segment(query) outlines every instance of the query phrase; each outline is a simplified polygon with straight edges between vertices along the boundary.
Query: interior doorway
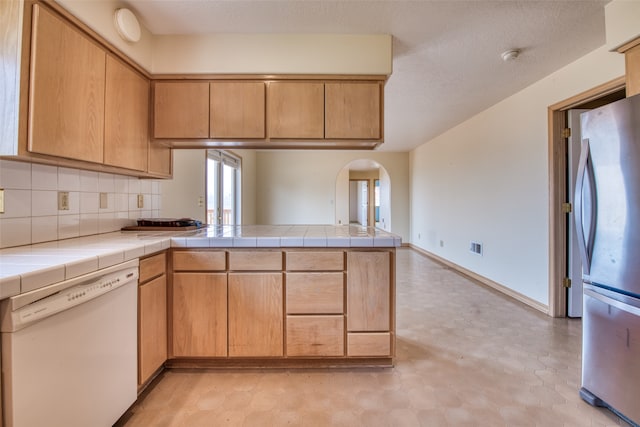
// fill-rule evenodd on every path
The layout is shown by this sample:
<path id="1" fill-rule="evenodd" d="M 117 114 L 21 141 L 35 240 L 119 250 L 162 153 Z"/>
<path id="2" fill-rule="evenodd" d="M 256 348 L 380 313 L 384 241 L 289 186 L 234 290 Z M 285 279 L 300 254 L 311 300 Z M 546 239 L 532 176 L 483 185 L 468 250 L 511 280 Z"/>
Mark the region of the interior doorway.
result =
<path id="1" fill-rule="evenodd" d="M 354 224 L 379 228 L 390 232 L 391 216 L 390 195 L 391 183 L 390 176 L 382 165 L 370 159 L 359 159 L 349 163 L 340 170 L 336 179 L 336 196 L 335 201 L 336 217 L 336 224 Z"/>
<path id="2" fill-rule="evenodd" d="M 370 224 L 369 199 L 369 180 L 363 179 L 350 179 L 349 196 L 349 223 L 361 225 L 366 227 Z"/>
<path id="3" fill-rule="evenodd" d="M 570 242 L 570 216 L 573 197 L 569 189 L 570 170 L 568 156 L 569 151 L 568 147 L 570 132 L 565 131 L 569 126 L 569 109 L 593 109 L 625 97 L 625 78 L 623 76 L 553 105 L 548 108 L 549 124 L 549 154 L 550 192 L 549 216 L 550 220 L 549 277 L 549 315 L 556 317 L 567 317 L 567 306 L 570 271 L 573 266 L 569 260 L 571 255 Z"/>

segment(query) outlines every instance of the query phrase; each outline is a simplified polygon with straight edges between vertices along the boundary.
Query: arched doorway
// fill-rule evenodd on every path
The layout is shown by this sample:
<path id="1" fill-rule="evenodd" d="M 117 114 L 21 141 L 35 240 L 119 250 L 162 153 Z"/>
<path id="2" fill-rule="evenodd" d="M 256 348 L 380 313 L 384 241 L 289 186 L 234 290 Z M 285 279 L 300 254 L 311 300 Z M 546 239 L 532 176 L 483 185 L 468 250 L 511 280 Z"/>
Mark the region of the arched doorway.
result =
<path id="1" fill-rule="evenodd" d="M 389 231 L 391 226 L 390 191 L 391 186 L 390 177 L 385 168 L 375 161 L 368 159 L 359 159 L 350 162 L 341 169 L 337 176 L 336 181 L 335 215 L 337 224 L 356 224 L 376 227 Z"/>

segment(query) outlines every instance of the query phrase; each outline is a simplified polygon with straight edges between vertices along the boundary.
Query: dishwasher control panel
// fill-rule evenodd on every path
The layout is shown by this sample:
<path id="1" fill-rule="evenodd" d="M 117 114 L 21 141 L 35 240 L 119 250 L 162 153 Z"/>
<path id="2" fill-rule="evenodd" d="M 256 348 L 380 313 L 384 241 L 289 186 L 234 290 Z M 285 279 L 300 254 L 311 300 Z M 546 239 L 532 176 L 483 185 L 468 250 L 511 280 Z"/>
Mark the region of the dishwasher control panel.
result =
<path id="1" fill-rule="evenodd" d="M 138 279 L 138 267 L 118 271 L 101 276 L 97 276 L 82 283 L 48 295 L 14 311 L 11 313 L 12 325 L 13 330 L 20 329 L 26 325 L 84 303 Z"/>

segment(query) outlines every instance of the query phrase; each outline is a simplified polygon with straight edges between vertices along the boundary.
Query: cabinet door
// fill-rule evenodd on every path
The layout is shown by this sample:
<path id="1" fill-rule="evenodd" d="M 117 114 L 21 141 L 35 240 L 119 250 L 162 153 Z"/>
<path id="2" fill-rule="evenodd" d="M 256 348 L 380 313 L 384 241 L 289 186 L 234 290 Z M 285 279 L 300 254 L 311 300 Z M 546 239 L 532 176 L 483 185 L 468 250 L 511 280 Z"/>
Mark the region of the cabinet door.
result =
<path id="1" fill-rule="evenodd" d="M 639 45 L 625 52 L 626 72 L 626 96 L 628 97 L 633 95 L 640 94 L 640 45 Z"/>
<path id="2" fill-rule="evenodd" d="M 377 83 L 325 83 L 325 138 L 330 139 L 381 139 L 381 85 Z"/>
<path id="3" fill-rule="evenodd" d="M 148 138 L 149 118 L 149 82 L 132 69 L 113 57 L 109 55 L 106 62 L 106 77 L 104 151 L 104 164 L 142 171 L 147 171 L 149 136 Z"/>
<path id="4" fill-rule="evenodd" d="M 172 329 L 173 333 L 172 348 L 172 357 L 222 357 L 227 355 L 227 278 L 226 273 L 173 273 L 172 314 Z"/>
<path id="5" fill-rule="evenodd" d="M 215 138 L 265 138 L 265 84 L 261 82 L 210 82 L 210 137 Z"/>
<path id="6" fill-rule="evenodd" d="M 148 162 L 148 172 L 156 176 L 165 177 L 172 177 L 172 148 L 153 142 L 149 142 L 148 155 L 149 155 Z"/>
<path id="7" fill-rule="evenodd" d="M 347 331 L 390 331 L 390 291 L 391 287 L 390 278 L 390 252 L 366 252 L 350 251 L 347 255 Z"/>
<path id="8" fill-rule="evenodd" d="M 324 83 L 288 82 L 271 82 L 268 86 L 268 95 L 267 99 L 268 109 L 269 138 L 289 138 L 320 139 L 324 138 Z"/>
<path id="9" fill-rule="evenodd" d="M 209 82 L 156 82 L 154 86 L 154 138 L 209 138 Z"/>
<path id="10" fill-rule="evenodd" d="M 229 356 L 244 357 L 283 356 L 283 286 L 282 273 L 229 273 Z"/>
<path id="11" fill-rule="evenodd" d="M 167 336 L 166 276 L 163 275 L 139 287 L 139 327 L 138 384 L 144 384 L 151 376 L 167 359 Z"/>
<path id="12" fill-rule="evenodd" d="M 103 159 L 105 72 L 106 53 L 97 45 L 42 7 L 34 5 L 30 82 L 29 119 L 29 151 L 43 154 L 101 163 Z"/>

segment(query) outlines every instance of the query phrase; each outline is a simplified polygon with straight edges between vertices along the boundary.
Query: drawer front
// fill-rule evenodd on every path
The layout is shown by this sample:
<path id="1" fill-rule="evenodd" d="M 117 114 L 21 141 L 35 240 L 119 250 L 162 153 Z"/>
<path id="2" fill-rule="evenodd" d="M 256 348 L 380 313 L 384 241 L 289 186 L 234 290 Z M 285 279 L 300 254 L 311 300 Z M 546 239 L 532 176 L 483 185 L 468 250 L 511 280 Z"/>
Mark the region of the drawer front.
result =
<path id="1" fill-rule="evenodd" d="M 344 252 L 338 251 L 324 252 L 326 251 L 310 252 L 305 251 L 297 252 L 294 251 L 290 252 L 286 252 L 286 268 L 290 271 L 344 271 Z"/>
<path id="2" fill-rule="evenodd" d="M 229 251 L 229 270 L 240 271 L 282 271 L 282 251 Z"/>
<path id="3" fill-rule="evenodd" d="M 166 254 L 165 252 L 140 260 L 139 267 L 139 282 L 143 283 L 153 278 L 161 275 L 165 273 L 166 267 Z"/>
<path id="4" fill-rule="evenodd" d="M 286 305 L 287 313 L 292 314 L 342 314 L 344 311 L 344 273 L 286 273 Z"/>
<path id="5" fill-rule="evenodd" d="M 178 251 L 173 253 L 173 271 L 224 271 L 226 268 L 226 259 L 224 251 Z"/>
<path id="6" fill-rule="evenodd" d="M 380 333 L 347 333 L 347 355 L 354 357 L 391 357 L 391 334 L 388 332 L 382 332 Z"/>
<path id="7" fill-rule="evenodd" d="M 344 356 L 344 316 L 287 316 L 286 335 L 287 339 L 286 350 L 286 355 L 292 357 L 329 356 Z"/>

